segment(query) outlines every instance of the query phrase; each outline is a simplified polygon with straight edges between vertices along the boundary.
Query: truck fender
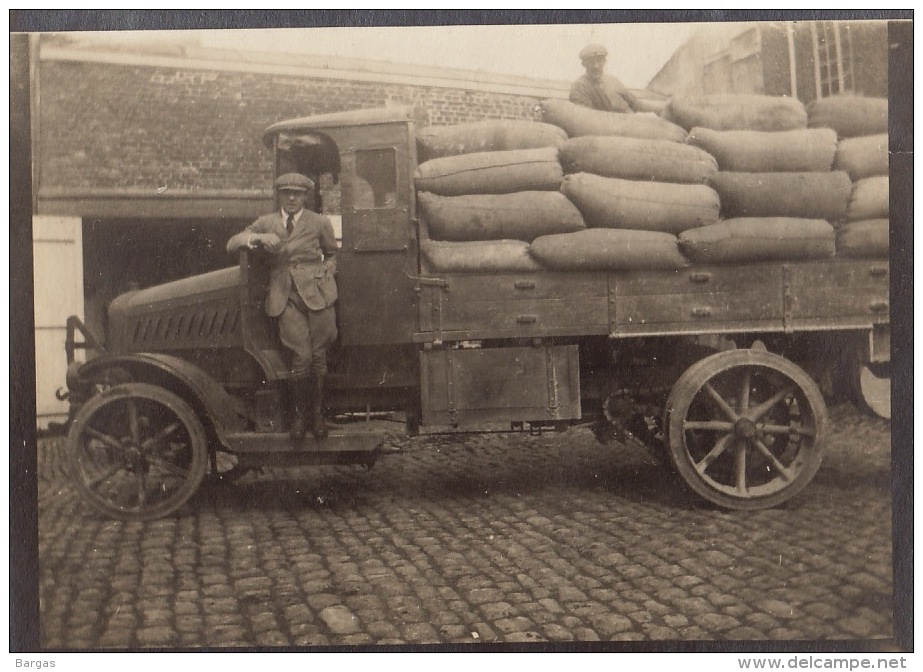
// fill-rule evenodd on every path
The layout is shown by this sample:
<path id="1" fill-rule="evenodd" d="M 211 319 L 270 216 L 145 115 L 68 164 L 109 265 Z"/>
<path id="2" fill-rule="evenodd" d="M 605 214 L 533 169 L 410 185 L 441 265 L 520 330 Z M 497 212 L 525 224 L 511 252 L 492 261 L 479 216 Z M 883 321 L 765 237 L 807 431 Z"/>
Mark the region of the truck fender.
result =
<path id="1" fill-rule="evenodd" d="M 179 395 L 191 405 L 206 427 L 207 432 L 211 428 L 221 444 L 227 446 L 226 435 L 231 432 L 239 432 L 247 426 L 247 415 L 239 401 L 232 396 L 209 374 L 186 360 L 174 356 L 157 353 L 135 353 L 128 355 L 105 355 L 93 359 L 80 366 L 78 376 L 83 381 L 98 379 L 106 371 L 120 369 L 128 373 L 132 381 L 146 382 L 166 388 Z"/>

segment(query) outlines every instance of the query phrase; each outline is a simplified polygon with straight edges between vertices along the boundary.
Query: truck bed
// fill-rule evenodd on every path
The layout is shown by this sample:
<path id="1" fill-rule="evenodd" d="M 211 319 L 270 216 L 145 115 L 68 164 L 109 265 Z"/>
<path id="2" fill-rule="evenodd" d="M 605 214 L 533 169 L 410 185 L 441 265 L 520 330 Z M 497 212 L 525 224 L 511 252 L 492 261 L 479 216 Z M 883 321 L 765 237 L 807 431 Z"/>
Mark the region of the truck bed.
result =
<path id="1" fill-rule="evenodd" d="M 415 342 L 432 343 L 473 340 L 604 335 L 615 338 L 645 336 L 864 329 L 889 321 L 889 268 L 887 260 L 833 259 L 823 261 L 747 263 L 738 265 L 696 266 L 680 270 L 605 272 L 463 273 L 433 274 L 420 283 L 419 330 L 414 336 Z"/>

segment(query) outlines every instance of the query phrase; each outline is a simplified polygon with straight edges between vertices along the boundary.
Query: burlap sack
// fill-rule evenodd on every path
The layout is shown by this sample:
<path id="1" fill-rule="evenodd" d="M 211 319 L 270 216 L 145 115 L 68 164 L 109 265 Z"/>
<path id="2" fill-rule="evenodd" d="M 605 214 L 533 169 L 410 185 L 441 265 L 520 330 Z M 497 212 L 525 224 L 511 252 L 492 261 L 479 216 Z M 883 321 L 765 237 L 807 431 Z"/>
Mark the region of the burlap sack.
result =
<path id="1" fill-rule="evenodd" d="M 487 120 L 476 122 L 447 126 L 430 126 L 416 131 L 418 162 L 422 163 L 432 159 L 476 152 L 539 148 L 540 147 L 559 147 L 567 137 L 561 129 L 553 125 L 523 120 Z"/>
<path id="2" fill-rule="evenodd" d="M 675 234 L 686 229 L 717 222 L 719 214 L 719 197 L 710 187 L 703 185 L 634 181 L 607 178 L 586 173 L 565 176 L 561 191 L 578 207 L 588 227 L 657 231 Z"/>
<path id="3" fill-rule="evenodd" d="M 507 239 L 529 241 L 543 235 L 584 230 L 585 225 L 579 211 L 564 195 L 558 192 L 533 191 L 499 195 L 440 196 L 423 192 L 416 194 L 419 208 L 431 239 L 453 241 L 495 240 Z"/>
<path id="4" fill-rule="evenodd" d="M 862 136 L 840 140 L 833 169 L 846 171 L 852 180 L 856 181 L 867 177 L 889 175 L 888 134 L 879 134 L 870 136 Z"/>
<path id="5" fill-rule="evenodd" d="M 848 257 L 884 258 L 889 256 L 889 219 L 876 219 L 851 222 L 843 225 L 837 232 L 836 247 L 837 255 Z"/>
<path id="6" fill-rule="evenodd" d="M 848 206 L 848 221 L 857 221 L 873 219 L 887 219 L 889 215 L 889 176 L 876 176 L 858 180 L 853 186 Z"/>
<path id="7" fill-rule="evenodd" d="M 471 194 L 496 194 L 542 190 L 559 190 L 563 177 L 563 171 L 557 157 L 557 149 L 551 147 L 545 148 L 474 153 L 433 159 L 420 165 L 415 174 L 415 185 L 418 190 L 448 196 Z"/>
<path id="8" fill-rule="evenodd" d="M 652 113 L 618 113 L 595 110 L 563 100 L 551 99 L 542 101 L 541 106 L 544 121 L 562 127 L 570 137 L 587 136 L 616 136 L 684 142 L 686 134 L 684 130 Z"/>
<path id="9" fill-rule="evenodd" d="M 852 186 L 849 176 L 844 172 L 776 173 L 757 173 L 719 172 L 712 184 L 720 197 L 722 216 L 726 218 L 741 217 L 789 217 L 838 221 L 845 218 Z"/>
<path id="10" fill-rule="evenodd" d="M 839 137 L 846 138 L 879 134 L 888 132 L 888 102 L 886 98 L 876 98 L 851 95 L 838 95 L 812 101 L 807 107 L 808 125 L 813 128 L 821 127 L 830 128 L 836 131 Z"/>
<path id="11" fill-rule="evenodd" d="M 679 251 L 676 236 L 662 232 L 601 229 L 592 229 L 581 232 L 543 236 L 532 242 L 530 249 L 532 256 L 544 266 L 558 271 L 578 271 L 597 270 L 608 271 L 650 269 L 677 269 L 686 267 L 688 262 Z"/>
<path id="12" fill-rule="evenodd" d="M 420 244 L 422 254 L 432 272 L 452 273 L 487 272 L 516 272 L 541 270 L 541 265 L 529 254 L 529 242 L 513 240 L 454 242 L 423 240 Z"/>
<path id="13" fill-rule="evenodd" d="M 718 94 L 712 95 L 682 97 L 673 97 L 667 107 L 665 118 L 688 130 L 698 126 L 718 131 L 743 130 L 772 132 L 802 129 L 807 126 L 807 116 L 804 106 L 797 100 L 792 98 L 747 94 Z"/>
<path id="14" fill-rule="evenodd" d="M 566 173 L 586 172 L 602 176 L 632 180 L 642 180 L 673 183 L 708 183 L 718 171 L 715 159 L 706 152 L 692 146 L 669 141 L 640 139 L 611 136 L 585 136 L 567 140 L 559 150 L 559 159 Z"/>
<path id="15" fill-rule="evenodd" d="M 686 142 L 711 154 L 716 160 L 720 170 L 743 172 L 805 172 L 830 171 L 837 148 L 837 137 L 835 132 L 829 129 L 805 129 L 777 132 L 745 131 L 719 131 L 696 127 L 690 133 Z"/>
<path id="16" fill-rule="evenodd" d="M 835 236 L 833 228 L 827 221 L 816 219 L 778 218 L 740 218 L 725 220 L 713 225 L 683 232 L 679 237 L 680 247 L 684 254 L 696 263 L 711 264 L 777 260 L 818 259 L 833 256 L 835 248 Z"/>
<path id="17" fill-rule="evenodd" d="M 658 116 L 662 116 L 670 99 L 666 98 L 657 98 L 641 97 L 636 95 L 636 106 L 634 109 L 635 112 L 645 112 L 657 114 Z"/>

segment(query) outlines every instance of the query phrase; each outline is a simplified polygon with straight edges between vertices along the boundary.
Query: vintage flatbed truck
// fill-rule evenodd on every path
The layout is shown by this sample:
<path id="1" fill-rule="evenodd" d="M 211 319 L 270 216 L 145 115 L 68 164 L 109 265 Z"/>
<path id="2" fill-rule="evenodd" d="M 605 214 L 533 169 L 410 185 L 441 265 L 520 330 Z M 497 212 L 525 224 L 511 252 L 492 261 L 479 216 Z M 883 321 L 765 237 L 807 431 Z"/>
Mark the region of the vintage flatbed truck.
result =
<path id="1" fill-rule="evenodd" d="M 825 401 L 815 380 L 831 370 L 850 372 L 844 380 L 856 380 L 860 369 L 889 377 L 889 270 L 887 260 L 832 259 L 823 261 L 694 267 L 672 271 L 488 273 L 432 273 L 421 258 L 413 179 L 416 162 L 414 123 L 406 108 L 337 113 L 282 122 L 267 129 L 263 139 L 275 152 L 276 174 L 299 171 L 315 178 L 330 174 L 341 186 L 342 248 L 338 254 L 338 344 L 331 356 L 328 402 L 332 428 L 329 437 L 294 443 L 284 429 L 288 367 L 283 349 L 262 307 L 268 273 L 265 257 L 241 251 L 238 266 L 121 295 L 111 303 L 105 348 L 74 316 L 68 322 L 68 397 L 72 409 L 67 442 L 71 473 L 87 502 L 105 515 L 125 519 L 150 519 L 170 515 L 185 505 L 206 476 L 227 478 L 262 465 L 365 464 L 395 450 L 394 434 L 500 427 L 504 431 L 559 431 L 580 423 L 593 427 L 598 438 L 638 441 L 674 468 L 695 493 L 721 507 L 743 510 L 777 506 L 802 490 L 820 467 L 828 422 Z M 80 347 L 94 352 L 85 363 L 75 360 Z"/>

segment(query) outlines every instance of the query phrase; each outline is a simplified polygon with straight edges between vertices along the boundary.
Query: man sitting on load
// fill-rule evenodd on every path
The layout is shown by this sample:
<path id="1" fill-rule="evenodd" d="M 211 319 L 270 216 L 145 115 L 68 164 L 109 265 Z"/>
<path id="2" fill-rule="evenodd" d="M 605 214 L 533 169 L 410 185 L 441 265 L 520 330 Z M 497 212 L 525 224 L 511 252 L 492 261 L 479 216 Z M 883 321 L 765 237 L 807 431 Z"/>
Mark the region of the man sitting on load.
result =
<path id="1" fill-rule="evenodd" d="M 604 70 L 608 51 L 603 45 L 591 44 L 583 48 L 579 54 L 586 73 L 572 84 L 569 97 L 571 102 L 597 110 L 612 112 L 634 112 L 637 108 L 637 99 L 617 78 L 604 74 Z"/>

